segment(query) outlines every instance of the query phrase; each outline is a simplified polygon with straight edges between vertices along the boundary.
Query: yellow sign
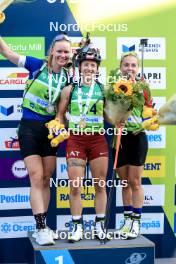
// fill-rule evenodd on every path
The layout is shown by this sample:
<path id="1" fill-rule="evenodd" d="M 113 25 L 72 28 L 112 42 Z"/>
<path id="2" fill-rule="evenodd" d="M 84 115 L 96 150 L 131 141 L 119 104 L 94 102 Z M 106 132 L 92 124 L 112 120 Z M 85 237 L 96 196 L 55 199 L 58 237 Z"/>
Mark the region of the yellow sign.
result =
<path id="1" fill-rule="evenodd" d="M 95 191 L 93 186 L 89 187 L 82 187 L 81 190 L 81 194 L 82 204 L 84 208 L 89 208 L 94 207 L 94 205 Z M 56 194 L 57 196 L 56 202 L 57 200 L 57 208 L 68 208 L 70 207 L 69 202 L 69 194 L 70 190 L 69 187 L 59 187 L 58 186 Z"/>
<path id="2" fill-rule="evenodd" d="M 143 177 L 149 177 L 156 178 L 165 177 L 165 156 L 148 156 L 144 165 Z"/>

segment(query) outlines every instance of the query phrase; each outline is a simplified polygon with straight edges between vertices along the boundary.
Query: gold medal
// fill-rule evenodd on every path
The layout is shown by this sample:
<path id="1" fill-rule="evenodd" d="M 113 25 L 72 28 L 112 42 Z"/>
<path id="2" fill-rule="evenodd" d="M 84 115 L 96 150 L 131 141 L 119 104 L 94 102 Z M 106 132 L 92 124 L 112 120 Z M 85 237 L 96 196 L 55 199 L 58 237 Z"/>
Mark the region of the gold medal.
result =
<path id="1" fill-rule="evenodd" d="M 83 129 L 84 128 L 86 127 L 86 121 L 83 119 L 82 118 L 79 122 L 79 128 Z"/>

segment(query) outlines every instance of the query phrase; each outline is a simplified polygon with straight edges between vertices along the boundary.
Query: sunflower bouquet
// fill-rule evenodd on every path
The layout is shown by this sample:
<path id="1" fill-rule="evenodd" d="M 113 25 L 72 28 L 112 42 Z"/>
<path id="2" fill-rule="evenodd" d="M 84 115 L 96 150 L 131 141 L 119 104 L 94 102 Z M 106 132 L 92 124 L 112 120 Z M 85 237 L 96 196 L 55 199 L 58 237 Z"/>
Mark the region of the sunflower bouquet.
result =
<path id="1" fill-rule="evenodd" d="M 123 76 L 121 72 L 116 69 L 116 70 L 111 71 L 109 81 L 107 88 L 105 92 L 106 103 L 105 108 L 105 113 L 108 120 L 111 124 L 115 125 L 121 122 L 122 121 L 127 120 L 131 113 L 134 107 L 143 106 L 145 102 L 145 99 L 143 94 L 144 90 L 148 89 L 148 84 L 144 81 L 143 80 L 135 82 L 135 81 L 128 80 L 128 76 Z"/>

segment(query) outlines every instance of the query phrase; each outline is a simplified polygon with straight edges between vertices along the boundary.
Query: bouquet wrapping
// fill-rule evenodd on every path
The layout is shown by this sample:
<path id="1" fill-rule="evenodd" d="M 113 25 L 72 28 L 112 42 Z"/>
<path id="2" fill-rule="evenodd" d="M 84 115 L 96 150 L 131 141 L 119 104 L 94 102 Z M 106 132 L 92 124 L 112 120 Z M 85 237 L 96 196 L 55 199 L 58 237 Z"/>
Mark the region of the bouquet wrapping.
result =
<path id="1" fill-rule="evenodd" d="M 122 121 L 123 121 L 127 120 L 131 113 L 134 107 L 138 107 L 139 106 L 143 107 L 145 100 L 143 93 L 143 91 L 147 88 L 148 90 L 148 86 L 145 81 L 141 80 L 136 82 L 134 79 L 134 81 L 128 80 L 128 76 L 122 76 L 122 73 L 116 69 L 117 70 L 111 71 L 110 76 L 109 82 L 106 90 L 105 91 L 106 104 L 105 107 L 105 114 L 107 119 L 111 124 L 116 125 Z"/>

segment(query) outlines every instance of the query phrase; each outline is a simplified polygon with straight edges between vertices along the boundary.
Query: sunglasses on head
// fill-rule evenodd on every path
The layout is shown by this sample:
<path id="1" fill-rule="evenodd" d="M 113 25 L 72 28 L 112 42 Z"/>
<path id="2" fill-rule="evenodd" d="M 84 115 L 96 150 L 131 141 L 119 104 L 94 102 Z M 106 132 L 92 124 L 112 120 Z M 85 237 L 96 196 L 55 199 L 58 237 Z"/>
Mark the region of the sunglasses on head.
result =
<path id="1" fill-rule="evenodd" d="M 61 35 L 57 35 L 53 40 L 53 43 L 57 41 L 64 40 L 71 42 L 70 41 L 70 40 L 68 36 L 64 34 L 59 34 Z"/>

